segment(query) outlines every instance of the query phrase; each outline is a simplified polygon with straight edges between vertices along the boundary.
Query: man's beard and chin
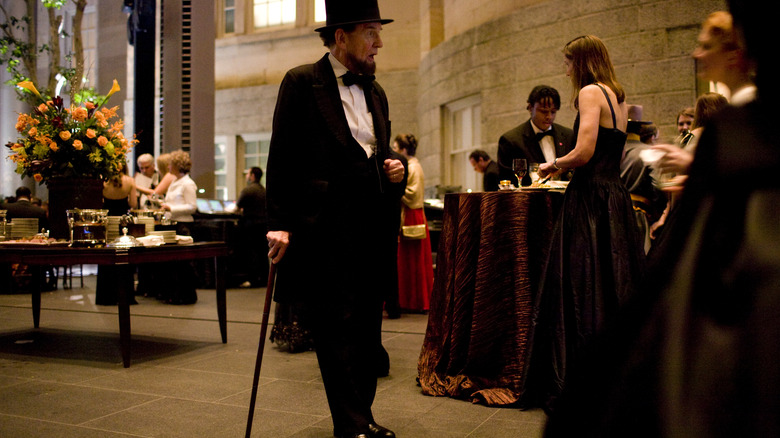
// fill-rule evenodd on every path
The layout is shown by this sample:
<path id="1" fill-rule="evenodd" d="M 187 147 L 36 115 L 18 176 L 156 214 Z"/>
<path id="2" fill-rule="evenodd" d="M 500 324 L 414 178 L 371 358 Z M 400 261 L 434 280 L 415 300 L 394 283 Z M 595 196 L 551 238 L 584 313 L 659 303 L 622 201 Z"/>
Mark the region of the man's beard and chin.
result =
<path id="1" fill-rule="evenodd" d="M 352 54 L 347 52 L 347 58 L 350 65 L 355 69 L 354 73 L 366 75 L 373 75 L 376 70 L 376 64 L 371 60 L 365 60 L 359 59 Z"/>

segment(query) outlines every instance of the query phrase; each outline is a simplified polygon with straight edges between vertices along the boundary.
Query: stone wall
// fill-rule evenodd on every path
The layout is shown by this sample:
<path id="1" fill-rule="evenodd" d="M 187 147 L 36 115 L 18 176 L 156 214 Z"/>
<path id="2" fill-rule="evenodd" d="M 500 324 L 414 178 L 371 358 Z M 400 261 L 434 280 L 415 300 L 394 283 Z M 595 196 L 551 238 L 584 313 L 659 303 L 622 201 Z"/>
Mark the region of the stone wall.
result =
<path id="1" fill-rule="evenodd" d="M 656 121 L 664 135 L 671 136 L 674 131 L 674 118 L 680 108 L 694 104 L 697 94 L 695 64 L 690 56 L 695 46 L 700 24 L 709 12 L 727 7 L 724 0 L 678 1 L 628 0 L 621 1 L 498 0 L 493 3 L 480 0 L 379 0 L 382 14 L 397 21 L 386 26 L 382 35 L 385 45 L 377 59 L 377 77 L 389 96 L 393 136 L 403 132 L 413 132 L 419 140 L 418 156 L 425 170 L 427 188 L 449 183 L 443 180 L 442 107 L 448 103 L 472 95 L 480 96 L 482 104 L 481 142 L 484 149 L 495 156 L 498 139 L 503 132 L 527 120 L 526 99 L 533 86 L 544 83 L 557 88 L 562 96 L 562 106 L 557 122 L 571 127 L 576 115 L 570 103 L 572 89 L 564 71 L 561 50 L 565 43 L 582 34 L 596 34 L 607 44 L 620 81 L 626 89 L 629 103 L 644 105 L 645 119 Z M 292 66 L 317 60 L 325 51 L 310 29 L 291 29 L 281 39 L 258 35 L 217 40 L 217 64 L 216 135 L 269 132 L 279 83 L 284 72 Z"/>
<path id="2" fill-rule="evenodd" d="M 628 103 L 644 105 L 644 118 L 657 122 L 663 135 L 670 136 L 674 131 L 675 116 L 680 109 L 695 103 L 697 86 L 694 62 L 690 55 L 695 47 L 700 24 L 709 12 L 725 8 L 724 1 L 608 1 L 574 2 L 559 0 L 538 3 L 470 29 L 444 41 L 422 59 L 419 70 L 418 130 L 421 145 L 442 145 L 442 106 L 465 96 L 480 95 L 482 103 L 482 148 L 495 157 L 498 139 L 502 133 L 527 120 L 526 99 L 533 86 L 543 83 L 557 88 L 563 99 L 557 122 L 571 127 L 577 112 L 571 107 L 571 84 L 565 73 L 561 50 L 568 41 L 579 35 L 594 34 L 603 39 L 609 49 L 619 80 L 626 89 Z M 419 157 L 425 168 L 427 187 L 449 183 L 443 180 L 442 151 L 440 147 L 428 148 L 421 147 Z"/>

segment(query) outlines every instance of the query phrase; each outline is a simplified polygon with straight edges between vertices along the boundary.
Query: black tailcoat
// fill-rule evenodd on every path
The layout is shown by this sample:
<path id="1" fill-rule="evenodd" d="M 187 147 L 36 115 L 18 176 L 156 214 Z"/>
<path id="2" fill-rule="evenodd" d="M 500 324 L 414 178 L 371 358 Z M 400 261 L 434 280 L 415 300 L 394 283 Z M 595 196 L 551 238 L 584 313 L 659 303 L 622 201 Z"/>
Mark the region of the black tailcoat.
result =
<path id="1" fill-rule="evenodd" d="M 529 164 L 534 163 L 543 163 L 547 161 L 535 136 L 535 132 L 530 120 L 506 132 L 500 137 L 498 147 L 498 160 L 501 180 L 510 180 L 517 186 L 517 180 L 512 171 L 512 160 L 516 158 L 525 158 Z M 561 125 L 553 123 L 552 129 L 556 158 L 567 154 L 572 148 L 573 131 Z M 530 175 L 524 178 L 524 185 L 531 185 Z"/>
<path id="2" fill-rule="evenodd" d="M 381 349 L 382 302 L 395 281 L 396 261 L 395 257 L 401 199 L 406 183 L 390 183 L 382 169 L 384 159 L 394 157 L 390 150 L 390 125 L 386 95 L 377 82 L 363 89 L 372 101 L 374 130 L 377 141 L 377 151 L 370 159 L 351 134 L 339 93 L 337 80 L 327 55 L 316 63 L 295 68 L 288 72 L 282 82 L 275 111 L 267 171 L 268 229 L 290 231 L 290 244 L 277 269 L 276 301 L 303 303 L 313 323 L 313 336 L 336 434 L 365 433 L 368 423 L 374 423 L 371 408 L 376 389 L 376 359 Z"/>

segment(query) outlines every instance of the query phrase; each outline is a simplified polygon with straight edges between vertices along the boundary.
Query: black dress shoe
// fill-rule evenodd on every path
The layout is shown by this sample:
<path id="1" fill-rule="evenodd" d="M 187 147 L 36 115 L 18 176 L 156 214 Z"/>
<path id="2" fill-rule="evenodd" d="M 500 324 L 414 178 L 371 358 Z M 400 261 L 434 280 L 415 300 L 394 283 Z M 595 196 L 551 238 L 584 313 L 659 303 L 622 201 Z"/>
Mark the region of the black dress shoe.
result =
<path id="1" fill-rule="evenodd" d="M 368 424 L 369 432 L 370 437 L 375 438 L 395 438 L 396 436 L 394 432 L 382 426 L 375 424 Z"/>

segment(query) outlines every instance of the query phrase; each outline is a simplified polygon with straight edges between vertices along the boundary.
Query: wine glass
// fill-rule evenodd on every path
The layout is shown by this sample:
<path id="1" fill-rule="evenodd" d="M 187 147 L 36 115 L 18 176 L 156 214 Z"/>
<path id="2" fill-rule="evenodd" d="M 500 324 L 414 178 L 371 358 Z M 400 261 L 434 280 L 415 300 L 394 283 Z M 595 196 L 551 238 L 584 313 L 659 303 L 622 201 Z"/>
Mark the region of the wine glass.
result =
<path id="1" fill-rule="evenodd" d="M 522 158 L 518 159 L 512 159 L 512 169 L 518 181 L 518 187 L 522 186 L 522 179 L 527 173 L 528 169 L 527 160 Z"/>

